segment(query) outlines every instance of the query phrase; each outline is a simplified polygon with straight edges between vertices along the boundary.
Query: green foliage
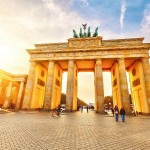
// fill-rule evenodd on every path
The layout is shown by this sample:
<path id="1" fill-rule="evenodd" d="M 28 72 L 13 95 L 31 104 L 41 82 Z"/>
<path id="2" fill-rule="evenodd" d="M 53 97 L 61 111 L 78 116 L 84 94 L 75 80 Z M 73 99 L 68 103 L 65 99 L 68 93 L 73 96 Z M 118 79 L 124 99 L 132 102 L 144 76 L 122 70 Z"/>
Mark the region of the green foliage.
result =
<path id="1" fill-rule="evenodd" d="M 113 100 L 112 96 L 105 96 L 104 99 L 104 104 L 106 105 L 107 103 L 107 107 L 113 107 Z"/>
<path id="2" fill-rule="evenodd" d="M 62 93 L 61 94 L 61 104 L 66 104 L 66 94 Z"/>
<path id="3" fill-rule="evenodd" d="M 80 105 L 84 106 L 88 106 L 89 105 L 82 100 L 78 98 L 77 99 L 77 106 L 82 106 Z"/>
<path id="4" fill-rule="evenodd" d="M 82 106 L 86 106 L 89 105 L 82 100 L 78 98 L 77 99 L 77 106 L 84 105 Z M 61 104 L 66 104 L 66 94 L 62 93 L 61 96 Z"/>

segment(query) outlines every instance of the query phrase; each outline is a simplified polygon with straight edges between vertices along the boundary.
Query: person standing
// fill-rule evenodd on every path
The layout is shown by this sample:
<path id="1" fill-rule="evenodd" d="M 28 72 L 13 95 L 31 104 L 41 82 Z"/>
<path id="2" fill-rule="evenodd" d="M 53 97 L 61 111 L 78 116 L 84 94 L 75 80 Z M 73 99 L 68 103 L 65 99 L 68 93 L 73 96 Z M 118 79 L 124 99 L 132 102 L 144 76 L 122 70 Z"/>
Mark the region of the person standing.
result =
<path id="1" fill-rule="evenodd" d="M 58 103 L 57 111 L 57 115 L 60 116 L 61 109 L 61 105 L 59 104 Z"/>
<path id="2" fill-rule="evenodd" d="M 114 117 L 114 110 L 112 106 L 111 109 L 113 115 Z"/>
<path id="3" fill-rule="evenodd" d="M 116 122 L 118 122 L 118 118 L 119 110 L 117 105 L 116 104 L 114 109 L 115 117 Z"/>
<path id="4" fill-rule="evenodd" d="M 61 105 L 59 103 L 58 107 L 57 107 L 52 110 L 52 117 L 56 117 L 53 115 L 55 114 L 60 117 Z"/>
<path id="5" fill-rule="evenodd" d="M 89 107 L 88 105 L 87 108 L 87 112 L 88 114 Z"/>
<path id="6" fill-rule="evenodd" d="M 126 113 L 124 108 L 122 107 L 121 106 L 120 113 L 122 120 L 123 123 L 125 120 L 125 115 Z"/>
<path id="7" fill-rule="evenodd" d="M 83 106 L 81 104 L 80 110 L 81 108 L 81 114 L 83 111 Z"/>

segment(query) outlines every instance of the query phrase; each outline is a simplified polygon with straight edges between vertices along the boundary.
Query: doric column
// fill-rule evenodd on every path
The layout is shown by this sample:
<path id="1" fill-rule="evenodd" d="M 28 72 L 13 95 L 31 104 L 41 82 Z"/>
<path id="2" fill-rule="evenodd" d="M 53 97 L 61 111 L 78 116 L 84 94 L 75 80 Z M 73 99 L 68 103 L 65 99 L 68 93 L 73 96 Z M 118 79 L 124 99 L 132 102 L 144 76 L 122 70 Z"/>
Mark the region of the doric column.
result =
<path id="1" fill-rule="evenodd" d="M 48 72 L 47 77 L 45 90 L 44 101 L 44 109 L 51 109 L 51 103 L 53 91 L 53 87 L 54 77 L 54 73 L 55 65 L 54 61 L 50 61 L 48 67 Z"/>
<path id="2" fill-rule="evenodd" d="M 10 97 L 12 86 L 12 82 L 10 82 L 7 88 L 7 90 L 6 97 L 4 101 L 3 108 L 8 108 L 10 103 Z"/>
<path id="3" fill-rule="evenodd" d="M 122 59 L 118 59 L 119 74 L 120 89 L 120 92 L 122 105 L 125 109 L 127 113 L 130 113 L 130 103 L 128 89 L 126 74 L 125 64 L 124 59 L 120 58 Z"/>
<path id="4" fill-rule="evenodd" d="M 18 94 L 16 108 L 19 109 L 20 107 L 20 105 L 23 92 L 24 86 L 24 82 L 21 82 L 20 85 Z"/>
<path id="5" fill-rule="evenodd" d="M 32 62 L 31 61 L 30 66 L 27 82 L 26 87 L 25 94 L 23 102 L 23 107 L 21 108 L 26 109 L 30 109 L 31 100 L 32 98 L 32 94 L 34 86 L 35 78 L 35 72 L 36 62 Z"/>
<path id="6" fill-rule="evenodd" d="M 68 70 L 67 85 L 66 100 L 66 108 L 68 111 L 72 111 L 73 109 L 73 103 L 74 89 L 74 75 L 75 77 L 74 72 L 74 66 L 75 68 L 74 60 L 69 60 L 68 65 Z"/>
<path id="7" fill-rule="evenodd" d="M 149 59 L 147 58 L 143 58 L 141 59 L 142 61 L 143 67 L 143 71 L 145 83 L 145 87 L 146 91 L 147 99 L 149 106 L 149 110 L 150 108 L 150 70 Z"/>
<path id="8" fill-rule="evenodd" d="M 103 81 L 102 66 L 102 60 L 97 60 L 95 66 L 95 107 L 97 108 L 95 108 L 97 112 L 103 113 L 104 111 L 104 96 Z"/>

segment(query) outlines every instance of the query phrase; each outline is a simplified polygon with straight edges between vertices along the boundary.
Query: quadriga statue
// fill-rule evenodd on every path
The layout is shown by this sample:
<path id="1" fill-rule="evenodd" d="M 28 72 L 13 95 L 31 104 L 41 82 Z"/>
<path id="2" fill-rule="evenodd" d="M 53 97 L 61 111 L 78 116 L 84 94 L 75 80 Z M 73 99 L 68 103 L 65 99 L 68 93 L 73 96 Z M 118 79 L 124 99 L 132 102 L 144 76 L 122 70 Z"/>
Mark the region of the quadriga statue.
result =
<path id="1" fill-rule="evenodd" d="M 77 35 L 75 30 L 73 28 L 73 37 L 75 38 L 79 38 L 79 36 Z"/>

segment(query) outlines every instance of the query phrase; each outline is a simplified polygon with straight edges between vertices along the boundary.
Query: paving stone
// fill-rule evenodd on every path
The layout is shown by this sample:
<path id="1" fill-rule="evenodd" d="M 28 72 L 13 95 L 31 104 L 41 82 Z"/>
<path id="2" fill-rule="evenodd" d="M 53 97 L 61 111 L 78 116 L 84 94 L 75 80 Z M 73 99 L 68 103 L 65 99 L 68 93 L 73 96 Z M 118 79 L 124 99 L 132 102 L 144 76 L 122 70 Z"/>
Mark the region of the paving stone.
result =
<path id="1" fill-rule="evenodd" d="M 126 122 L 124 123 L 120 121 L 116 123 L 114 117 L 108 117 L 107 115 L 103 115 L 97 114 L 93 112 L 86 113 L 86 111 L 83 112 L 65 113 L 59 117 L 56 116 L 54 117 L 51 116 L 51 112 L 22 111 L 18 112 L 14 112 L 4 113 L 0 114 L 0 149 L 5 150 L 92 150 L 129 150 L 150 150 L 150 116 L 140 116 L 136 117 L 130 116 L 126 116 Z"/>

